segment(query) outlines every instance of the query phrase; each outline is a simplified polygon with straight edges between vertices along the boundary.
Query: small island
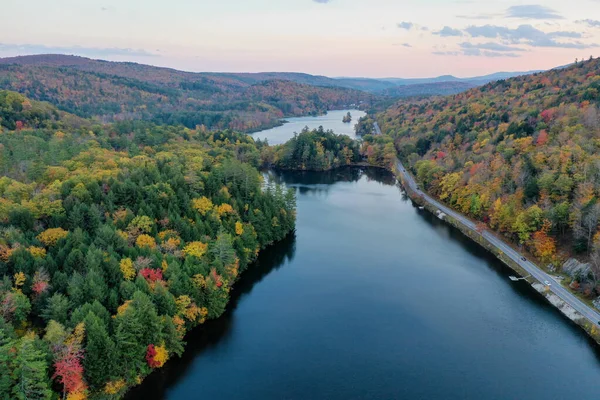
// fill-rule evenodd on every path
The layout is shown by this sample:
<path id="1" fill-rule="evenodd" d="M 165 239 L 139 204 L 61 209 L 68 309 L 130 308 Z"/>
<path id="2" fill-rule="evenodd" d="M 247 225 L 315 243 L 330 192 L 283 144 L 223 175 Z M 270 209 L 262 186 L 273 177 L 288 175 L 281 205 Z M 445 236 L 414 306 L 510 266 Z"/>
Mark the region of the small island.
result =
<path id="1" fill-rule="evenodd" d="M 349 112 L 343 117 L 342 122 L 345 123 L 350 123 L 352 120 L 352 116 L 350 112 Z"/>

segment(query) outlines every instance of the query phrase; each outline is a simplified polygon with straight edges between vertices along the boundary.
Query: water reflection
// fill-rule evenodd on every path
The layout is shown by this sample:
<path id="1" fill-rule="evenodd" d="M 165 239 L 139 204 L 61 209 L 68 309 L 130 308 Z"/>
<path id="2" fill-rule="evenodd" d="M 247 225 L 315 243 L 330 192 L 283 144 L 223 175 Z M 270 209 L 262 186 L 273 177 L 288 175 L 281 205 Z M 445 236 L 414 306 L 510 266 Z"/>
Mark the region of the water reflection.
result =
<path id="1" fill-rule="evenodd" d="M 267 249 L 261 252 L 258 259 L 242 274 L 240 279 L 233 287 L 231 293 L 231 299 L 224 314 L 218 319 L 209 321 L 203 325 L 196 328 L 186 335 L 186 344 L 185 351 L 181 358 L 175 358 L 171 360 L 162 368 L 153 372 L 141 385 L 131 390 L 125 399 L 161 399 L 165 397 L 166 390 L 186 378 L 192 369 L 191 364 L 203 353 L 218 345 L 222 344 L 228 341 L 232 327 L 235 322 L 235 311 L 240 301 L 252 292 L 253 288 L 267 276 L 273 272 L 292 262 L 294 258 L 296 249 L 296 235 L 292 233 L 283 240 L 272 245 Z"/>
<path id="2" fill-rule="evenodd" d="M 280 184 L 284 184 L 288 187 L 296 188 L 299 194 L 302 195 L 313 193 L 318 194 L 327 194 L 332 188 L 332 182 L 358 182 L 362 177 L 366 177 L 367 182 L 375 181 L 385 185 L 396 185 L 397 182 L 393 174 L 384 169 L 369 167 L 344 167 L 336 169 L 322 172 L 312 171 L 265 171 L 266 180 Z"/>
<path id="3" fill-rule="evenodd" d="M 257 263 L 244 274 L 232 293 L 233 299 L 225 315 L 190 334 L 184 358 L 170 362 L 165 369 L 152 374 L 130 398 L 156 399 L 166 397 L 176 400 L 194 398 L 254 400 L 305 399 L 317 400 L 378 399 L 428 399 L 461 400 L 597 398 L 600 354 L 586 335 L 562 316 L 527 284 L 506 279 L 512 272 L 485 250 L 452 227 L 411 203 L 390 173 L 375 169 L 348 168 L 324 173 L 270 173 L 274 180 L 296 188 L 298 195 L 297 235 L 263 252 Z"/>
<path id="4" fill-rule="evenodd" d="M 476 243 L 457 228 L 441 220 L 429 211 L 418 209 L 418 205 L 411 200 L 402 188 L 403 197 L 412 203 L 421 220 L 430 225 L 433 231 L 449 243 L 456 244 L 464 251 L 478 258 L 482 262 L 477 264 L 475 268 L 479 268 L 484 265 L 497 276 L 501 278 L 498 284 L 502 284 L 507 287 L 516 295 L 532 303 L 541 310 L 551 314 L 564 321 L 569 327 L 575 336 L 584 338 L 600 364 L 600 346 L 591 338 L 582 331 L 580 327 L 564 315 L 555 307 L 549 304 L 549 302 L 528 283 L 524 281 L 512 282 L 508 277 L 516 274 L 513 270 L 497 258 L 489 251 L 480 245 Z"/>

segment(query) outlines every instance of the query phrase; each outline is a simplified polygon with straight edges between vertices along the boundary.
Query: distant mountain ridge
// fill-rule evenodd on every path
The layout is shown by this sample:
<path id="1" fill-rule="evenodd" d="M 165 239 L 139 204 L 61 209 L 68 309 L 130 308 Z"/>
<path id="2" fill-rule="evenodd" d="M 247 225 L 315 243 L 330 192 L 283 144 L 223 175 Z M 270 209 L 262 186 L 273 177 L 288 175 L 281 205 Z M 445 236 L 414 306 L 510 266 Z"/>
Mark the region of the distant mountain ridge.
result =
<path id="1" fill-rule="evenodd" d="M 382 78 L 378 80 L 394 83 L 396 85 L 402 85 L 423 84 L 445 82 L 462 82 L 483 84 L 498 80 L 511 78 L 513 77 L 533 74 L 538 72 L 542 72 L 542 70 L 532 70 L 534 71 L 514 72 L 499 72 L 481 76 L 462 78 L 456 77 L 452 75 L 446 75 L 430 78 Z"/>
<path id="2" fill-rule="evenodd" d="M 303 74 L 262 74 L 195 73 L 128 62 L 112 62 L 67 55 L 35 55 L 0 59 L 0 88 L 19 92 L 34 100 L 50 102 L 60 109 L 85 118 L 93 118 L 103 122 L 125 119 L 144 119 L 167 124 L 182 124 L 190 128 L 201 124 L 210 129 L 231 129 L 246 131 L 261 129 L 278 124 L 281 118 L 321 114 L 331 109 L 338 109 L 370 103 L 376 98 L 373 94 L 350 88 L 325 84 L 327 79 Z M 305 83 L 311 80 L 318 81 L 321 85 Z"/>
<path id="3" fill-rule="evenodd" d="M 448 82 L 462 82 L 462 86 L 453 86 L 457 91 L 459 87 L 463 90 L 482 85 L 497 80 L 536 73 L 542 71 L 508 72 L 499 72 L 487 75 L 464 78 L 460 78 L 450 75 L 445 75 L 429 78 L 376 78 L 354 77 L 331 77 L 294 72 L 269 72 L 247 73 L 209 72 L 189 72 L 163 67 L 150 66 L 131 62 L 116 62 L 97 60 L 76 56 L 47 54 L 43 55 L 22 56 L 7 58 L 0 58 L 0 65 L 12 64 L 34 66 L 66 67 L 82 70 L 109 73 L 130 78 L 138 78 L 141 70 L 150 70 L 161 73 L 159 75 L 169 74 L 183 81 L 200 79 L 229 80 L 230 85 L 240 87 L 260 83 L 271 80 L 284 80 L 306 85 L 326 87 L 339 87 L 375 93 L 393 94 L 397 92 L 402 97 L 404 92 L 415 93 L 419 90 L 392 90 L 399 86 L 422 85 L 441 83 L 445 86 L 436 91 L 433 86 L 426 86 L 426 92 L 418 95 L 435 94 L 447 94 Z"/>

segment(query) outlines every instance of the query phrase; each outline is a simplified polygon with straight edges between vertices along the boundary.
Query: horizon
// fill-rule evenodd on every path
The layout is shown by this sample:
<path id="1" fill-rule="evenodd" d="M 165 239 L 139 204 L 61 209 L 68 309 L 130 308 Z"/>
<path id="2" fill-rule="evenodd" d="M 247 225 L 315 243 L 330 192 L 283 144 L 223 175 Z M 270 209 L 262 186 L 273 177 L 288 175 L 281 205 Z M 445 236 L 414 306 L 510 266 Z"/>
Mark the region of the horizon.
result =
<path id="1" fill-rule="evenodd" d="M 301 71 L 284 71 L 268 70 L 252 72 L 248 71 L 196 71 L 181 69 L 160 65 L 129 60 L 124 60 L 116 61 L 100 58 L 87 57 L 75 54 L 57 53 L 37 53 L 35 54 L 29 54 L 13 56 L 0 57 L 0 60 L 13 58 L 41 56 L 55 56 L 78 57 L 95 61 L 121 63 L 130 63 L 158 68 L 162 68 L 174 70 L 179 72 L 203 74 L 269 74 L 273 73 L 278 74 L 303 74 L 313 76 L 320 76 L 332 79 L 358 79 L 375 80 L 398 79 L 406 80 L 427 79 L 435 79 L 439 78 L 450 77 L 463 80 L 480 78 L 488 75 L 505 74 L 512 74 L 521 73 L 525 74 L 542 71 L 543 70 L 513 71 L 500 70 L 476 76 L 472 75 L 468 76 L 463 76 L 451 74 L 445 74 L 433 76 L 415 77 L 393 76 L 374 77 L 362 76 L 332 76 L 308 73 Z M 548 69 L 559 68 L 565 65 L 558 65 Z"/>
<path id="2" fill-rule="evenodd" d="M 568 4 L 557 0 L 547 0 L 537 3 L 518 1 L 411 0 L 406 5 L 390 0 L 373 0 L 367 5 L 359 0 L 291 0 L 283 4 L 262 0 L 239 1 L 217 4 L 202 0 L 198 2 L 178 0 L 175 7 L 156 0 L 149 0 L 136 8 L 137 0 L 124 3 L 117 0 L 92 0 L 83 4 L 67 0 L 58 0 L 51 5 L 41 0 L 33 0 L 27 4 L 14 0 L 7 0 L 6 15 L 28 15 L 28 25 L 16 18 L 10 19 L 0 26 L 0 57 L 40 54 L 71 54 L 110 61 L 125 61 L 192 72 L 254 73 L 261 72 L 295 72 L 332 77 L 391 78 L 427 78 L 449 75 L 464 78 L 500 72 L 523 72 L 549 69 L 593 56 L 600 44 L 600 21 L 589 18 L 589 9 L 599 4 L 598 0 L 576 0 Z"/>

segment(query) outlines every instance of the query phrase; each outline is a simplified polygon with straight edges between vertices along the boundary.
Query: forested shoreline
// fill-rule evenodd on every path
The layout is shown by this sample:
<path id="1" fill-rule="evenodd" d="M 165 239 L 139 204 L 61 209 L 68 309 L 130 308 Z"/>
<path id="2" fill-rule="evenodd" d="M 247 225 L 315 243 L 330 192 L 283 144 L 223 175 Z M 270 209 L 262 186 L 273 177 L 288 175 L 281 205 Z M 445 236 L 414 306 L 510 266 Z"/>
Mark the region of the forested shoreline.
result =
<path id="1" fill-rule="evenodd" d="M 590 59 L 565 68 L 494 82 L 461 94 L 412 102 L 403 101 L 376 116 L 385 135 L 392 139 L 399 156 L 427 191 L 458 211 L 481 222 L 481 229 L 491 229 L 530 252 L 547 270 L 564 272 L 570 288 L 588 301 L 600 297 L 600 236 L 598 227 L 600 215 L 598 200 L 600 189 L 597 135 L 599 131 L 599 59 Z M 573 256 L 588 263 L 573 271 L 562 271 L 563 263 Z"/>
<path id="2" fill-rule="evenodd" d="M 324 130 L 322 126 L 312 130 L 305 128 L 285 143 L 280 145 L 269 146 L 259 140 L 257 145 L 260 149 L 263 166 L 284 170 L 313 171 L 325 171 L 345 166 L 360 165 L 369 165 L 392 169 L 396 155 L 392 139 L 381 136 L 366 135 L 359 141 L 353 139 L 346 135 L 336 134 L 330 130 Z"/>
<path id="3" fill-rule="evenodd" d="M 47 101 L 62 111 L 103 123 L 125 120 L 144 120 L 167 125 L 182 125 L 191 129 L 201 126 L 211 130 L 221 130 L 230 129 L 242 132 L 252 132 L 276 126 L 282 118 L 323 114 L 332 109 L 342 109 L 352 104 L 368 104 L 379 96 L 349 88 L 303 83 L 293 74 L 255 74 L 248 76 L 241 74 L 195 73 L 126 62 L 109 62 L 68 55 L 36 55 L 12 58 L 0 59 L 0 89 L 16 91 L 32 100 Z"/>
<path id="4" fill-rule="evenodd" d="M 260 151 L 249 136 L 228 131 L 209 131 L 131 121 L 102 126 L 89 123 L 76 127 L 69 116 L 44 103 L 35 102 L 13 92 L 0 92 L 0 167 L 4 175 L 0 180 L 0 297 L 0 398 L 49 399 L 120 398 L 127 389 L 183 350 L 185 332 L 224 312 L 232 285 L 265 246 L 285 237 L 295 225 L 295 193 L 265 182 L 256 168 L 260 165 Z"/>

